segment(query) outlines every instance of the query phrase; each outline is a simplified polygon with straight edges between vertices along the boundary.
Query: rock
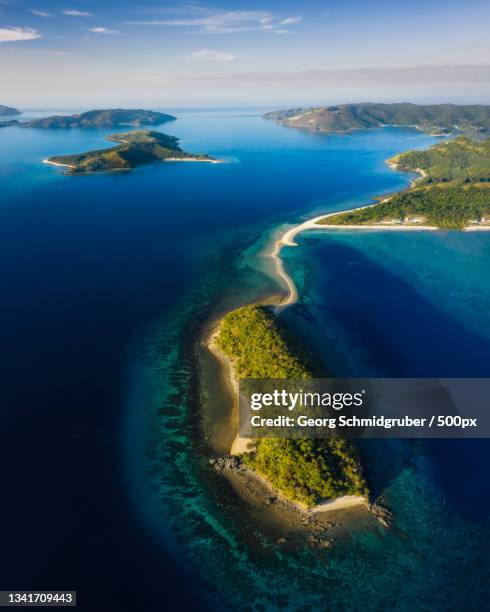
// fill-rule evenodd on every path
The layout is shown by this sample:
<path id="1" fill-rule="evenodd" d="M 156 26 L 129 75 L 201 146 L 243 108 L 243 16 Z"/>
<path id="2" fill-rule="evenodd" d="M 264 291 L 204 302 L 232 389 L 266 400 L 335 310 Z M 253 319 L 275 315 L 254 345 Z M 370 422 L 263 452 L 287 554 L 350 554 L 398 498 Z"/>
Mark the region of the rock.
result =
<path id="1" fill-rule="evenodd" d="M 387 528 L 391 526 L 393 516 L 391 512 L 388 508 L 383 505 L 379 503 L 375 503 L 370 506 L 371 511 L 378 521 L 382 526 Z"/>
<path id="2" fill-rule="evenodd" d="M 287 542 L 287 538 L 283 537 L 282 537 L 277 540 L 277 544 L 282 545 L 286 543 Z"/>

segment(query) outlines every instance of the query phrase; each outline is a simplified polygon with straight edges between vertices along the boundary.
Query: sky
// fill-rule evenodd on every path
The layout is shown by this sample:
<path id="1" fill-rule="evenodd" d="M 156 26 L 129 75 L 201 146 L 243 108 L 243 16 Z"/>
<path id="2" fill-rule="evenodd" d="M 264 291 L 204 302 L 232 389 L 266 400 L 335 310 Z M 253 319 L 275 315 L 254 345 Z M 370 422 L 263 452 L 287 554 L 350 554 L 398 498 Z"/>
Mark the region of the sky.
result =
<path id="1" fill-rule="evenodd" d="M 366 101 L 391 101 L 485 103 L 490 99 L 490 2 L 486 0 L 297 0 L 174 1 L 136 0 L 104 1 L 0 0 L 0 103 L 29 108 L 141 105 L 156 107 L 257 106 L 279 107 Z"/>

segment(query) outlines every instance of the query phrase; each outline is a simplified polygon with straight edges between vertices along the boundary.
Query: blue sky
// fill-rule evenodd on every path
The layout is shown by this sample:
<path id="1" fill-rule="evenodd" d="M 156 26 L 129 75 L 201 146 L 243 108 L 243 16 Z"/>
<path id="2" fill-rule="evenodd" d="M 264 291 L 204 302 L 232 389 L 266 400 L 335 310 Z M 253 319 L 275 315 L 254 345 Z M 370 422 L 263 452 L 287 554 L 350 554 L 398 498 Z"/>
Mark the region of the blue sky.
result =
<path id="1" fill-rule="evenodd" d="M 0 103 L 36 106 L 75 104 L 82 106 L 144 103 L 155 106 L 244 105 L 278 105 L 333 103 L 364 100 L 464 101 L 485 103 L 490 95 L 490 38 L 488 34 L 490 3 L 486 0 L 410 0 L 280 1 L 189 2 L 142 0 L 54 2 L 50 0 L 0 0 Z"/>

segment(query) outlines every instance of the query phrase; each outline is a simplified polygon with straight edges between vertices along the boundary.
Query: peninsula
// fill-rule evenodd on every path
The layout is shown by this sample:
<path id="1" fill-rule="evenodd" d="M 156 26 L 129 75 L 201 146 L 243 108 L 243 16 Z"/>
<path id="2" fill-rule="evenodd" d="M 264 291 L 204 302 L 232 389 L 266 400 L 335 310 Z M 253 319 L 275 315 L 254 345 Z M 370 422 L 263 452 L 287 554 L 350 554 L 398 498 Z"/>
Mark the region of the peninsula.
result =
<path id="1" fill-rule="evenodd" d="M 286 109 L 268 113 L 263 117 L 288 127 L 324 132 L 343 133 L 361 129 L 371 129 L 389 126 L 406 127 L 415 127 L 424 132 L 436 135 L 455 134 L 465 134 L 477 137 L 490 133 L 490 105 L 456 105 L 452 104 L 422 105 L 407 103 L 382 104 L 378 103 L 360 103 L 323 107 Z"/>
<path id="2" fill-rule="evenodd" d="M 445 141 L 422 151 L 411 151 L 396 156 L 386 162 L 393 168 L 409 172 L 419 173 L 420 178 L 412 183 L 409 188 L 383 200 L 377 204 L 337 214 L 329 215 L 316 222 L 321 225 L 392 226 L 432 226 L 457 229 L 470 228 L 490 229 L 490 139 L 480 142 L 461 136 L 454 139 Z"/>
<path id="3" fill-rule="evenodd" d="M 61 115 L 52 116 L 18 123 L 19 127 L 54 128 L 111 128 L 121 126 L 156 126 L 177 118 L 168 114 L 152 111 L 137 109 L 107 109 L 105 110 L 94 110 L 78 114 L 65 116 Z"/>
<path id="4" fill-rule="evenodd" d="M 127 171 L 141 165 L 158 161 L 195 161 L 216 163 L 216 160 L 206 154 L 192 155 L 185 152 L 179 146 L 177 138 L 159 132 L 147 130 L 113 134 L 106 139 L 120 144 L 111 148 L 91 151 L 84 153 L 51 157 L 44 162 L 68 168 L 66 174 L 82 174 L 109 171 Z"/>

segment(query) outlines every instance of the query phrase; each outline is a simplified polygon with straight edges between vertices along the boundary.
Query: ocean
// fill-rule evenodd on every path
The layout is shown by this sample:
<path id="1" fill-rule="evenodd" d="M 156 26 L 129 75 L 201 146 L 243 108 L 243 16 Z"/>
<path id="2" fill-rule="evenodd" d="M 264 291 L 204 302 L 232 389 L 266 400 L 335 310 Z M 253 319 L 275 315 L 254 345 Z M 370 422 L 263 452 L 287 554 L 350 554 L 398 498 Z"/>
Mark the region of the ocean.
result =
<path id="1" fill-rule="evenodd" d="M 413 130 L 389 128 L 346 135 L 322 135 L 286 129 L 264 120 L 259 109 L 172 111 L 179 119 L 158 129 L 180 137 L 186 152 L 205 152 L 228 161 L 223 164 L 156 164 L 128 173 L 70 177 L 41 161 L 49 156 L 103 147 L 108 130 L 0 129 L 0 261 L 3 394 L 2 419 L 2 588 L 77 589 L 81 610 L 236 609 L 462 609 L 482 609 L 488 596 L 488 447 L 486 442 L 417 444 L 392 441 L 366 445 L 370 473 L 395 514 L 394 530 L 354 528 L 344 543 L 321 553 L 304 549 L 286 553 L 260 536 L 210 468 L 197 389 L 194 342 L 206 318 L 279 289 L 263 252 L 279 230 L 319 213 L 348 208 L 404 187 L 412 177 L 390 170 L 383 161 L 399 151 L 430 146 L 436 139 Z M 490 283 L 487 271 L 490 234 L 313 232 L 299 236 L 300 247 L 282 250 L 302 298 L 282 316 L 322 356 L 332 373 L 341 376 L 490 376 Z"/>

